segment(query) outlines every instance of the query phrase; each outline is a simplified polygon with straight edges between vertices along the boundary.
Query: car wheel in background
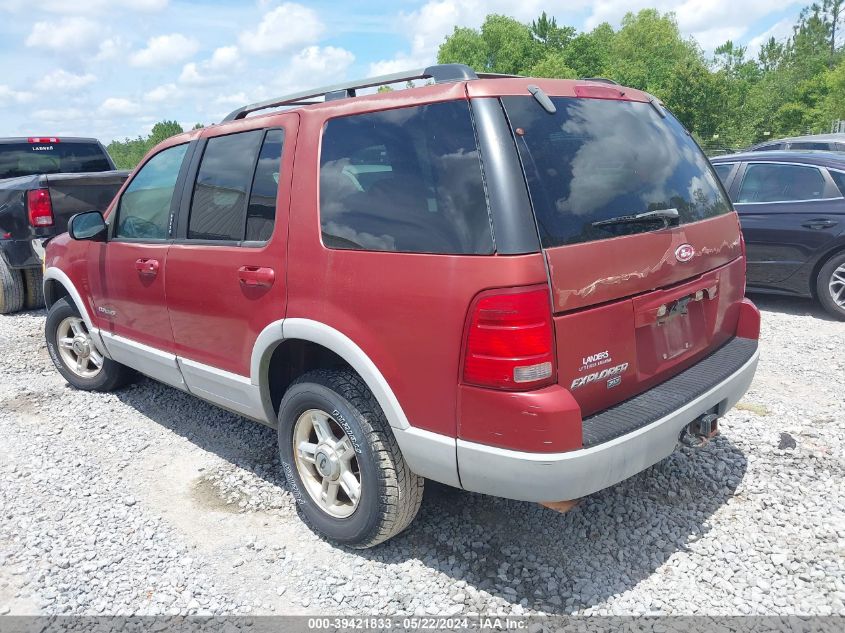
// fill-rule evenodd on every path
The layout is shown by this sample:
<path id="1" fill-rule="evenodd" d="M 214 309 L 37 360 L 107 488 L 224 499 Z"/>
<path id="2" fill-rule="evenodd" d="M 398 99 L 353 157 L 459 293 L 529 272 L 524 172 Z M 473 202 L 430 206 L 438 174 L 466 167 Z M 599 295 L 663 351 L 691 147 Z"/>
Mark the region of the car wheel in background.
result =
<path id="1" fill-rule="evenodd" d="M 318 370 L 306 374 L 293 383 L 282 400 L 279 413 L 279 446 L 284 473 L 301 515 L 312 528 L 336 542 L 356 548 L 368 548 L 391 538 L 406 528 L 417 514 L 423 496 L 424 480 L 411 472 L 404 460 L 384 414 L 370 391 L 357 375 L 347 370 Z"/>
<path id="2" fill-rule="evenodd" d="M 25 309 L 30 310 L 40 309 L 44 307 L 43 282 L 43 271 L 39 268 L 31 268 L 22 270 L 25 289 L 25 296 L 24 305 Z"/>
<path id="3" fill-rule="evenodd" d="M 0 314 L 7 314 L 19 311 L 23 308 L 25 297 L 25 293 L 23 279 L 20 271 L 9 267 L 3 257 L 0 257 Z"/>
<path id="4" fill-rule="evenodd" d="M 96 347 L 84 322 L 76 309 L 65 297 L 55 302 L 48 312 L 45 328 L 45 334 L 49 354 L 59 372 L 72 386 L 82 390 L 95 391 L 110 391 L 118 388 L 130 381 L 134 374 L 130 369 L 103 356 Z"/>
<path id="5" fill-rule="evenodd" d="M 825 263 L 819 272 L 816 289 L 818 298 L 822 306 L 832 315 L 841 320 L 845 320 L 845 251 L 835 255 Z"/>

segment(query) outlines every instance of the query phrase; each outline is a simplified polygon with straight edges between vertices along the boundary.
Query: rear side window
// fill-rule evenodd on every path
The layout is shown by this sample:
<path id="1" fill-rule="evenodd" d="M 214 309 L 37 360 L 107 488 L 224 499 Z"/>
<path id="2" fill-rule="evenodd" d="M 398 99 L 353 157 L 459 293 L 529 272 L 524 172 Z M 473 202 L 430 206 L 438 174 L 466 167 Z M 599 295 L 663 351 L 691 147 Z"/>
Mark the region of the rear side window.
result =
<path id="1" fill-rule="evenodd" d="M 207 240 L 239 241 L 243 240 L 247 203 L 247 197 L 263 134 L 263 129 L 209 138 L 199 168 L 193 192 L 188 225 L 188 239 Z"/>
<path id="2" fill-rule="evenodd" d="M 458 254 L 488 254 L 494 250 L 479 157 L 468 102 L 455 101 L 331 119 L 326 125 L 323 136 L 320 167 L 320 214 L 323 242 L 329 248 L 402 252 Z"/>
<path id="3" fill-rule="evenodd" d="M 658 210 L 677 209 L 680 224 L 707 219 L 730 211 L 730 205 L 708 160 L 683 127 L 669 112 L 664 118 L 648 103 L 582 98 L 552 98 L 557 111 L 550 115 L 531 97 L 505 97 L 503 102 L 513 127 L 527 177 L 542 244 L 546 247 L 585 242 L 662 228 L 664 220 L 596 225 L 604 221 Z"/>
<path id="4" fill-rule="evenodd" d="M 730 175 L 734 168 L 734 163 L 722 163 L 714 165 L 714 169 L 716 172 L 720 180 L 725 184 L 727 184 L 727 179 Z"/>
<path id="5" fill-rule="evenodd" d="M 109 171 L 113 168 L 102 146 L 98 143 L 90 142 L 86 143 L 58 141 L 54 143 L 0 143 L 0 179 L 39 174 L 96 172 Z"/>
<path id="6" fill-rule="evenodd" d="M 842 172 L 833 170 L 829 170 L 829 173 L 834 181 L 841 194 L 845 196 L 845 172 Z"/>
<path id="7" fill-rule="evenodd" d="M 786 146 L 782 143 L 773 143 L 771 144 L 763 145 L 752 149 L 752 151 L 762 151 L 781 150 Z"/>
<path id="8" fill-rule="evenodd" d="M 188 145 L 182 144 L 165 149 L 148 160 L 137 173 L 122 194 L 117 213 L 117 224 L 114 237 L 121 238 L 156 240 L 163 240 L 169 237 L 171 206 L 176 183 Z"/>
<path id="9" fill-rule="evenodd" d="M 747 167 L 737 200 L 738 203 L 756 203 L 813 200 L 825 198 L 825 180 L 820 170 L 814 167 L 787 164 L 767 163 L 751 163 Z"/>
<path id="10" fill-rule="evenodd" d="M 284 132 L 280 129 L 272 129 L 267 132 L 260 151 L 252 184 L 247 212 L 245 240 L 261 242 L 268 241 L 273 232 L 276 210 L 276 204 L 280 172 L 281 157 L 283 148 Z"/>
<path id="11" fill-rule="evenodd" d="M 789 146 L 790 150 L 828 150 L 832 149 L 831 144 L 826 142 L 791 142 Z"/>

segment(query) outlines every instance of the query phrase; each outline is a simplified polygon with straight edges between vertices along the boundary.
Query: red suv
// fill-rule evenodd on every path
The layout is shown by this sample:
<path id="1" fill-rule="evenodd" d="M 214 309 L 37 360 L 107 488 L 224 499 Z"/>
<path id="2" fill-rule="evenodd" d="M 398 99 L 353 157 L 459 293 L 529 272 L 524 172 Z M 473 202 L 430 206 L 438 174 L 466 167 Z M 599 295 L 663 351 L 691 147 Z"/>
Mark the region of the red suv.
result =
<path id="1" fill-rule="evenodd" d="M 759 312 L 744 296 L 745 260 L 737 216 L 703 153 L 677 119 L 651 95 L 610 83 L 478 75 L 463 65 L 445 65 L 286 96 L 235 110 L 222 124 L 174 136 L 150 151 L 106 212 L 76 215 L 67 234 L 50 241 L 46 256 L 47 344 L 55 365 L 68 382 L 81 389 L 108 390 L 124 384 L 134 370 L 278 429 L 281 465 L 305 520 L 334 541 L 365 548 L 392 537 L 409 525 L 418 510 L 426 478 L 479 493 L 547 503 L 580 498 L 625 479 L 671 454 L 680 440 L 697 444 L 716 433 L 716 419 L 736 403 L 752 381 L 758 357 Z M 422 77 L 434 80 L 425 87 L 357 96 L 355 90 Z"/>

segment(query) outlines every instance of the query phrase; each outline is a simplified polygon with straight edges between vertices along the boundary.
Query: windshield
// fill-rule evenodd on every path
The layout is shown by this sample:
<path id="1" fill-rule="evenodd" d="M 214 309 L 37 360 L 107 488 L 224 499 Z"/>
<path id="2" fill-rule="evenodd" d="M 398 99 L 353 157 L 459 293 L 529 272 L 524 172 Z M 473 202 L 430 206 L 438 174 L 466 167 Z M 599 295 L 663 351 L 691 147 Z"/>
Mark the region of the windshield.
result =
<path id="1" fill-rule="evenodd" d="M 89 142 L 58 142 L 56 143 L 16 143 L 0 144 L 0 179 L 39 174 L 95 172 L 108 171 L 113 168 L 103 148 L 99 143 Z"/>
<path id="2" fill-rule="evenodd" d="M 678 213 L 672 224 L 694 222 L 729 212 L 731 207 L 707 159 L 680 123 L 669 112 L 663 118 L 650 103 L 580 98 L 551 98 L 558 112 L 549 115 L 531 96 L 502 98 L 515 135 L 526 174 L 543 247 L 549 247 L 584 242 L 663 228 L 668 221 L 660 216 L 631 222 L 605 223 L 601 221 L 658 210 L 675 209 Z"/>

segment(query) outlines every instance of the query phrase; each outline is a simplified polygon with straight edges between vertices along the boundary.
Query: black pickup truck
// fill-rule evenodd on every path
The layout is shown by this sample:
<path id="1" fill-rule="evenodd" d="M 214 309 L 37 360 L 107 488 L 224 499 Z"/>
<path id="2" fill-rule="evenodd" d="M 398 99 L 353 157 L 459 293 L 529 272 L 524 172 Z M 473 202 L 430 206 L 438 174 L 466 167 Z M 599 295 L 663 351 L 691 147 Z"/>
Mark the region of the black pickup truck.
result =
<path id="1" fill-rule="evenodd" d="M 34 309 L 43 306 L 42 275 L 43 247 L 47 240 L 66 231 L 68 219 L 76 213 L 93 210 L 104 211 L 128 175 L 128 171 L 117 171 L 112 160 L 100 142 L 89 138 L 24 137 L 0 139 L 0 315 L 24 309 Z"/>

